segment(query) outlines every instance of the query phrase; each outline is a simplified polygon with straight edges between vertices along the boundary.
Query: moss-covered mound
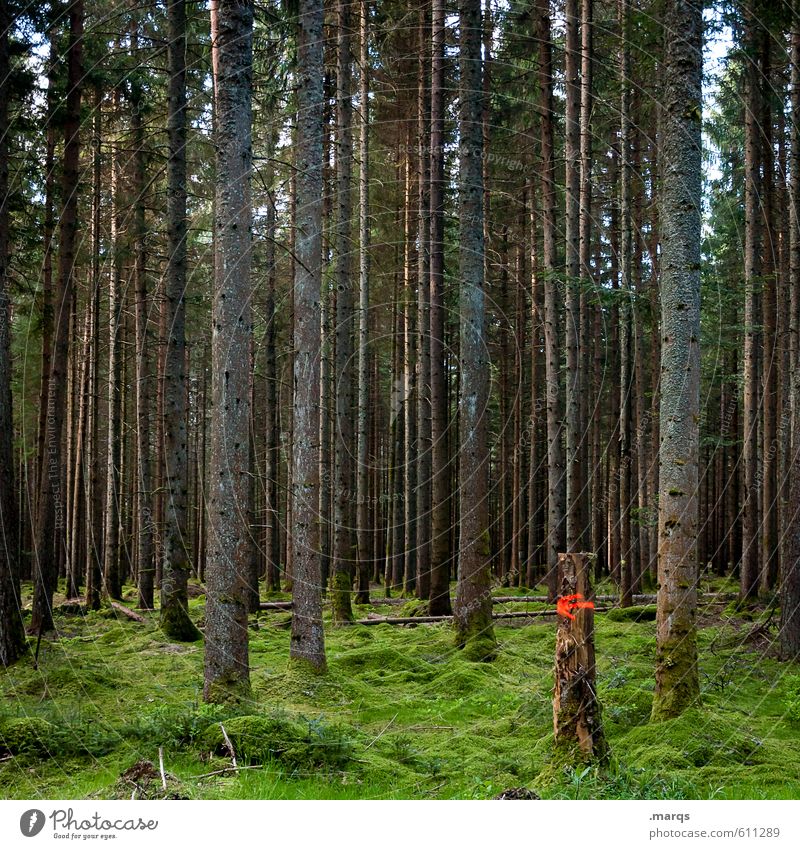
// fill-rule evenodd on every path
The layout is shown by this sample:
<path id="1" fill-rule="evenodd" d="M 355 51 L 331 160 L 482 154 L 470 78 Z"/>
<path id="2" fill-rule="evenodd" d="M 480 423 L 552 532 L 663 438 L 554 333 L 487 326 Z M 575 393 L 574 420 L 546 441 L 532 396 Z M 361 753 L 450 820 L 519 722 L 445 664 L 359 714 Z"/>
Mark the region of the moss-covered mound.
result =
<path id="1" fill-rule="evenodd" d="M 201 736 L 199 744 L 217 755 L 231 755 L 223 731 L 223 725 L 238 760 L 251 764 L 257 764 L 276 761 L 294 770 L 323 769 L 337 769 L 346 765 L 352 757 L 353 745 L 344 729 L 299 716 L 276 712 L 269 715 L 248 715 L 236 717 L 223 724 L 211 725 Z"/>
<path id="2" fill-rule="evenodd" d="M 610 621 L 619 622 L 627 621 L 638 622 L 655 621 L 657 612 L 657 605 L 644 605 L 642 606 L 634 606 L 623 608 L 613 608 L 609 610 L 606 615 Z"/>
<path id="3" fill-rule="evenodd" d="M 616 746 L 616 751 L 628 761 L 635 762 L 638 766 L 656 771 L 668 771 L 710 766 L 745 765 L 763 763 L 770 756 L 763 749 L 763 741 L 751 733 L 742 725 L 742 716 L 719 710 L 714 711 L 696 708 L 685 711 L 679 718 L 639 726 L 628 732 Z"/>
<path id="4" fill-rule="evenodd" d="M 55 729 L 53 725 L 45 720 L 35 717 L 24 717 L 26 718 L 6 719 L 0 721 L 0 755 L 19 755 L 29 753 L 44 756 L 49 754 L 51 740 Z"/>

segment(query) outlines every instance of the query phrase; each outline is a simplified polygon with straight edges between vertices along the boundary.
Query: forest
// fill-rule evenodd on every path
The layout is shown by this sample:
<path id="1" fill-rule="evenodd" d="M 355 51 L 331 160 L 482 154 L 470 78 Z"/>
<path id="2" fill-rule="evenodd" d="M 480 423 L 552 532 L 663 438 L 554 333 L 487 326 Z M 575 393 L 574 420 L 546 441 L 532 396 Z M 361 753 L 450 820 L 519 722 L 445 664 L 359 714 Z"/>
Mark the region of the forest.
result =
<path id="1" fill-rule="evenodd" d="M 792 0 L 83 0 L 0 1 L 0 799 L 798 799 L 800 785 L 800 2 Z"/>

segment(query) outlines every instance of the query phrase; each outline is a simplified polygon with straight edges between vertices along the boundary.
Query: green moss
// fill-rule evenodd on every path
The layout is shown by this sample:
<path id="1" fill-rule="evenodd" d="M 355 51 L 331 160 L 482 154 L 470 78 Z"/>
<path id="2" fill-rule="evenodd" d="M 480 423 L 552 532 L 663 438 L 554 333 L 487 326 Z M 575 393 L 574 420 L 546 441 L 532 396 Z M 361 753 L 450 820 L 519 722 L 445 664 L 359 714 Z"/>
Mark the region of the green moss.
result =
<path id="1" fill-rule="evenodd" d="M 288 663 L 290 636 L 286 630 L 266 626 L 251 633 L 251 693 L 236 704 L 209 705 L 202 702 L 203 653 L 201 644 L 179 644 L 166 639 L 153 618 L 141 624 L 89 614 L 83 619 L 56 614 L 59 638 L 44 636 L 37 670 L 29 657 L 0 672 L 0 725 L 29 717 L 49 723 L 46 745 L 0 761 L 0 794 L 4 798 L 108 798 L 131 765 L 143 759 L 158 765 L 158 748 L 163 748 L 166 771 L 176 777 L 179 794 L 198 799 L 391 798 L 490 798 L 511 787 L 534 787 L 544 798 L 796 798 L 800 793 L 800 745 L 796 724 L 787 714 L 786 675 L 794 666 L 753 653 L 724 618 L 698 633 L 703 709 L 695 705 L 675 720 L 647 724 L 654 690 L 655 623 L 596 616 L 597 684 L 611 759 L 604 767 L 579 766 L 557 757 L 552 730 L 554 623 L 550 620 L 495 624 L 499 647 L 494 663 L 473 663 L 455 645 L 449 623 L 404 629 L 385 625 L 326 629 L 329 674 L 320 675 L 302 664 Z M 216 732 L 221 721 L 229 732 L 240 717 L 274 718 L 290 724 L 298 749 L 279 752 L 272 738 L 249 728 L 244 747 L 255 746 L 253 769 L 202 778 L 231 764 Z M 203 598 L 189 599 L 191 618 L 203 615 Z M 732 585 L 710 577 L 703 589 L 728 590 Z M 315 753 L 321 749 L 331 754 L 321 765 Z M 334 753 L 343 746 L 351 753 L 346 761 Z"/>
<path id="2" fill-rule="evenodd" d="M 340 570 L 333 574 L 330 584 L 330 592 L 333 614 L 332 618 L 334 623 L 340 624 L 352 622 L 354 619 L 351 602 L 352 581 L 348 571 Z"/>
<path id="3" fill-rule="evenodd" d="M 657 614 L 657 605 L 647 605 L 643 606 L 633 606 L 625 608 L 611 608 L 606 614 L 608 621 L 618 622 L 629 621 L 638 622 L 655 621 Z"/>
<path id="4" fill-rule="evenodd" d="M 238 759 L 250 764 L 264 763 L 275 760 L 292 769 L 328 768 L 333 769 L 346 765 L 352 756 L 353 744 L 343 727 L 329 725 L 319 720 L 310 720 L 303 716 L 294 716 L 281 712 L 274 712 L 268 715 L 248 715 L 236 717 L 226 722 L 224 726 Z M 222 729 L 222 724 L 214 724 L 201 735 L 200 745 L 217 754 L 230 756 Z"/>
<path id="5" fill-rule="evenodd" d="M 49 754 L 52 743 L 55 728 L 51 723 L 36 717 L 23 717 L 25 718 L 10 719 L 0 722 L 0 753 L 15 755 L 30 753 L 41 755 Z"/>

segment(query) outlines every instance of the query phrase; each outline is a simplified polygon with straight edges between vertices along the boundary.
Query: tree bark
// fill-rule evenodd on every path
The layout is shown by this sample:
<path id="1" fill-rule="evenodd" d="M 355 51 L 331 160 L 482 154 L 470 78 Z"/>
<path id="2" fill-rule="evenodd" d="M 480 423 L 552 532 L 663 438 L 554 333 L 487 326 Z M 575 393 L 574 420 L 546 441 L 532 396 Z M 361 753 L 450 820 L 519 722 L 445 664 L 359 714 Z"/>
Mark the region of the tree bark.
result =
<path id="1" fill-rule="evenodd" d="M 331 596 L 333 622 L 350 622 L 353 618 L 351 598 L 355 557 L 355 542 L 351 508 L 355 483 L 352 460 L 355 450 L 353 427 L 353 283 L 351 273 L 351 227 L 352 210 L 351 189 L 353 145 L 352 138 L 351 61 L 351 27 L 350 0 L 338 0 L 337 11 L 336 153 L 337 213 L 335 241 L 336 321 L 335 339 L 336 389 L 335 472 L 333 569 Z"/>
<path id="2" fill-rule="evenodd" d="M 605 760 L 607 748 L 603 732 L 600 705 L 596 697 L 594 627 L 594 611 L 592 606 L 580 606 L 581 601 L 593 599 L 590 577 L 590 556 L 585 553 L 560 554 L 560 597 L 568 599 L 577 597 L 578 604 L 572 613 L 558 616 L 555 659 L 555 684 L 553 702 L 554 729 L 556 745 L 567 750 L 572 757 L 581 760 Z"/>
<path id="3" fill-rule="evenodd" d="M 702 167 L 701 163 L 702 3 L 698 0 L 669 0 L 665 12 L 666 47 L 662 152 L 664 167 L 661 201 L 662 251 L 661 284 L 661 366 L 659 540 L 656 687 L 652 716 L 656 720 L 677 716 L 699 697 L 696 631 L 697 584 L 698 574 L 696 555 L 698 518 L 697 509 L 700 400 L 700 288 Z"/>
<path id="4" fill-rule="evenodd" d="M 359 154 L 360 160 L 359 185 L 359 283 L 357 461 L 356 485 L 357 493 L 357 578 L 356 604 L 369 604 L 369 582 L 372 565 L 372 544 L 370 532 L 369 487 L 369 440 L 370 424 L 368 343 L 369 337 L 370 218 L 369 189 L 369 0 L 360 0 L 360 94 L 359 98 L 360 120 Z"/>
<path id="5" fill-rule="evenodd" d="M 161 386 L 161 428 L 164 443 L 162 480 L 165 491 L 160 604 L 160 626 L 169 638 L 188 641 L 198 639 L 199 633 L 189 618 L 187 589 L 189 560 L 186 548 L 187 530 L 188 466 L 187 458 L 185 340 L 185 296 L 187 280 L 186 237 L 187 227 L 186 146 L 186 85 L 185 81 L 186 21 L 185 0 L 171 0 L 168 10 L 169 38 L 169 111 L 168 115 L 169 155 L 167 166 L 167 198 L 168 260 L 164 284 L 163 320 L 168 331 L 164 353 L 164 371 Z"/>
<path id="6" fill-rule="evenodd" d="M 217 68 L 215 263 L 212 314 L 212 402 L 209 503 L 204 699 L 213 702 L 235 699 L 249 693 L 246 579 L 251 556 L 249 520 L 250 426 L 250 387 L 248 370 L 241 365 L 249 362 L 252 331 L 250 312 L 251 286 L 250 276 L 252 215 L 250 187 L 253 0 L 218 0 L 216 44 Z"/>
<path id="7" fill-rule="evenodd" d="M 555 599 L 558 585 L 558 555 L 565 547 L 565 503 L 566 491 L 564 450 L 562 445 L 563 409 L 560 386 L 561 382 L 559 286 L 556 277 L 556 199 L 554 145 L 554 126 L 552 50 L 549 0 L 538 0 L 539 74 L 541 106 L 542 208 L 543 246 L 543 261 L 545 281 L 545 342 L 547 417 L 548 473 L 547 571 L 546 580 L 551 601 Z"/>
<path id="8" fill-rule="evenodd" d="M 10 64 L 8 34 L 11 21 L 6 0 L 0 0 L 0 537 L 4 543 L 0 547 L 0 665 L 7 668 L 27 650 L 22 620 L 16 538 L 17 534 L 17 505 L 15 497 L 13 446 L 13 416 L 11 383 L 10 324 L 11 314 L 9 297 L 7 291 L 7 273 L 9 254 L 9 165 L 7 140 L 9 136 L 9 83 Z"/>
<path id="9" fill-rule="evenodd" d="M 444 149 L 445 69 L 445 0 L 432 0 L 431 59 L 430 186 L 430 369 L 432 476 L 430 590 L 430 615 L 449 615 L 452 611 L 449 586 L 451 557 L 449 528 L 450 524 L 449 475 L 447 443 L 448 413 L 448 395 L 444 357 L 445 316 L 444 310 Z"/>
<path id="10" fill-rule="evenodd" d="M 296 213 L 294 298 L 294 419 L 292 477 L 293 611 L 290 656 L 293 661 L 305 664 L 314 672 L 323 672 L 326 667 L 322 613 L 322 596 L 318 517 L 319 459 L 320 316 L 322 200 L 323 3 L 319 0 L 299 0 L 298 76 L 297 106 L 298 112 L 298 172 L 296 178 Z"/>
<path id="11" fill-rule="evenodd" d="M 41 483 L 34 555 L 34 572 L 35 584 L 32 617 L 30 627 L 32 633 L 39 633 L 53 628 L 52 599 L 57 577 L 56 567 L 58 552 L 63 550 L 65 495 L 62 488 L 61 473 L 63 458 L 62 442 L 66 408 L 66 369 L 69 346 L 69 322 L 74 294 L 74 270 L 78 221 L 78 189 L 80 158 L 80 112 L 83 78 L 83 0 L 73 0 L 68 7 L 69 31 L 67 90 L 65 108 L 62 189 L 63 205 L 60 226 L 58 272 L 53 347 L 48 384 L 46 450 L 47 454 L 46 471 Z"/>
<path id="12" fill-rule="evenodd" d="M 485 333 L 483 196 L 482 149 L 482 113 L 481 20 L 481 0 L 459 0 L 460 44 L 459 172 L 460 228 L 459 270 L 460 282 L 460 346 L 461 378 L 459 404 L 459 476 L 460 524 L 458 581 L 454 615 L 457 644 L 465 649 L 466 656 L 475 660 L 491 659 L 497 646 L 491 622 L 491 573 L 488 498 L 489 457 L 487 435 L 489 388 L 489 366 Z"/>

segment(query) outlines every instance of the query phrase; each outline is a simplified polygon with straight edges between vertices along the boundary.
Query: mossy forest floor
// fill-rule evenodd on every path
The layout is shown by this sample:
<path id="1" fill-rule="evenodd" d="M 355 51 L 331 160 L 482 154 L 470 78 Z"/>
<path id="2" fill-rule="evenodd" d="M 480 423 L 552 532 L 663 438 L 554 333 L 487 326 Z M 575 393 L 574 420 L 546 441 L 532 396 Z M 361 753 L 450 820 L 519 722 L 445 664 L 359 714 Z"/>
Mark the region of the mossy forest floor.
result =
<path id="1" fill-rule="evenodd" d="M 771 646 L 776 618 L 765 606 L 739 612 L 733 604 L 718 603 L 702 608 L 699 633 L 702 703 L 676 720 L 650 724 L 656 625 L 647 615 L 596 615 L 598 689 L 612 758 L 606 767 L 569 767 L 554 760 L 551 701 L 555 619 L 496 621 L 500 650 L 494 663 L 470 663 L 455 649 L 450 625 L 326 627 L 329 675 L 305 679 L 287 672 L 290 613 L 266 612 L 251 620 L 250 650 L 253 702 L 232 710 L 202 704 L 203 643 L 172 644 L 160 632 L 154 615 L 141 625 L 109 609 L 86 615 L 58 613 L 57 632 L 42 639 L 38 670 L 31 654 L 0 675 L 0 798 L 234 798 L 238 799 L 491 798 L 509 788 L 528 787 L 544 798 L 799 798 L 800 786 L 800 668 L 776 660 Z M 239 771 L 221 771 L 230 766 L 220 722 L 234 744 Z M 202 625 L 203 596 L 191 599 L 191 616 Z M 359 609 L 359 614 L 399 612 L 396 606 Z M 163 750 L 167 791 L 159 774 L 159 747 Z M 703 589 L 731 589 L 719 581 L 704 582 Z M 527 609 L 523 602 L 502 609 Z"/>

